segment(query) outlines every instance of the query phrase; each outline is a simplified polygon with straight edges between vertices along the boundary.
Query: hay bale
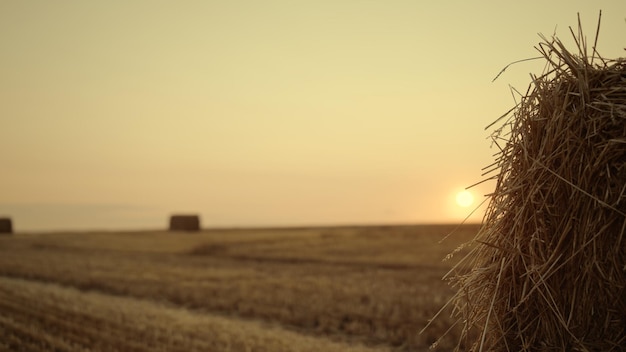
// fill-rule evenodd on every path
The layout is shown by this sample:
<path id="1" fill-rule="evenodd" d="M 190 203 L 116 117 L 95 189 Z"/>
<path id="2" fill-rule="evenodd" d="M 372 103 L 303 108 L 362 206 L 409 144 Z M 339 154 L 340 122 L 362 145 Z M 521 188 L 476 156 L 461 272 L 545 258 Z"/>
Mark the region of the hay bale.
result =
<path id="1" fill-rule="evenodd" d="M 13 233 L 13 228 L 12 221 L 10 218 L 6 217 L 2 217 L 1 219 L 0 217 L 0 234 L 9 234 Z"/>
<path id="2" fill-rule="evenodd" d="M 169 228 L 170 231 L 200 231 L 200 219 L 198 215 L 173 215 L 170 217 Z"/>
<path id="3" fill-rule="evenodd" d="M 451 274 L 452 283 L 460 289 L 452 301 L 460 324 L 464 326 L 461 344 L 474 351 L 601 351 L 624 350 L 626 343 L 626 150 L 626 59 L 606 60 L 593 49 L 590 55 L 579 23 L 579 30 L 575 37 L 578 53 L 570 53 L 558 38 L 546 39 L 537 48 L 548 63 L 544 74 L 534 78 L 529 90 L 496 131 L 494 140 L 500 149 L 493 170 L 498 171 L 496 187 L 472 251 Z"/>

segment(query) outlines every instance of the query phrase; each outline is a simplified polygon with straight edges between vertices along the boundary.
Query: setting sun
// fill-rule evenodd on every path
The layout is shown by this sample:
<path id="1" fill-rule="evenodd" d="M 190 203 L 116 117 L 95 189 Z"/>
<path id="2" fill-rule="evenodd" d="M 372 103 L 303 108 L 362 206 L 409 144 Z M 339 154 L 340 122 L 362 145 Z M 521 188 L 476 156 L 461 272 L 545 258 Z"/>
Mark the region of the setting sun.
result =
<path id="1" fill-rule="evenodd" d="M 471 192 L 467 190 L 463 190 L 457 194 L 456 199 L 457 204 L 462 207 L 468 207 L 472 205 L 474 201 L 474 197 Z"/>

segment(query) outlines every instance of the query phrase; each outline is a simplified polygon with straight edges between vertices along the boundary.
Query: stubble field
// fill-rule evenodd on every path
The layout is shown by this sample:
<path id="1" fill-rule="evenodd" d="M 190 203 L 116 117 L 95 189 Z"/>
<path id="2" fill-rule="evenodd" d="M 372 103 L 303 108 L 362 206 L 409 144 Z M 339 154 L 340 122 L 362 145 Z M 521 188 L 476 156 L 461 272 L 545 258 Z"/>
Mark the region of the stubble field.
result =
<path id="1" fill-rule="evenodd" d="M 417 334 L 452 295 L 453 291 L 441 278 L 465 253 L 467 248 L 444 262 L 445 256 L 476 235 L 478 225 L 463 225 L 441 242 L 457 225 L 422 225 L 414 226 L 210 230 L 193 233 L 163 231 L 21 234 L 0 237 L 0 350 L 62 351 L 424 351 L 455 323 L 446 312 L 422 334 Z M 439 344 L 439 350 L 451 350 L 457 343 L 458 331 L 453 328 Z"/>

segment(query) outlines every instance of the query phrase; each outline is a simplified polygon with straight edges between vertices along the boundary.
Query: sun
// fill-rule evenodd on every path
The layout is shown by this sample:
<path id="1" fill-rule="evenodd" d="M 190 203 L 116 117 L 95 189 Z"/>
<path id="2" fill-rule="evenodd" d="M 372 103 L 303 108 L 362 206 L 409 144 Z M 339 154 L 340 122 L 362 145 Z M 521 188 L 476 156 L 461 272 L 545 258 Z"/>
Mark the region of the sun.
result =
<path id="1" fill-rule="evenodd" d="M 467 190 L 463 190 L 456 195 L 456 202 L 459 206 L 464 207 L 468 207 L 472 205 L 474 201 L 474 197 L 471 192 Z"/>

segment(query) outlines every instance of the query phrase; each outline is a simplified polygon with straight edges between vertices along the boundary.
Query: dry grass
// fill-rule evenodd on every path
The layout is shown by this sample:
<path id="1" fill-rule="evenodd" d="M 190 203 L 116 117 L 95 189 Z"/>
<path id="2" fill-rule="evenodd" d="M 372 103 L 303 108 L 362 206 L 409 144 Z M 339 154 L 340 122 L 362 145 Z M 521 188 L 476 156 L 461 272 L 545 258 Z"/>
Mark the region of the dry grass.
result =
<path id="1" fill-rule="evenodd" d="M 279 346 L 268 350 L 277 351 L 307 350 L 304 346 L 328 346 L 310 350 L 350 350 L 345 346 L 353 346 L 354 350 L 376 348 L 381 350 L 412 351 L 426 350 L 451 324 L 452 320 L 437 321 L 422 335 L 417 334 L 441 306 L 451 298 L 453 291 L 441 278 L 455 263 L 456 257 L 442 263 L 442 258 L 475 235 L 478 225 L 466 225 L 442 243 L 438 243 L 455 226 L 439 226 L 230 230 L 204 231 L 182 235 L 165 232 L 34 234 L 0 238 L 0 286 L 3 295 L 26 295 L 24 284 L 33 293 L 13 299 L 10 305 L 18 311 L 0 309 L 3 321 L 14 321 L 21 315 L 20 331 L 32 327 L 31 335 L 71 342 L 81 329 L 97 331 L 104 324 L 102 337 L 92 337 L 97 342 L 91 350 L 112 350 L 106 339 L 128 326 L 129 334 L 134 334 L 133 326 L 148 324 L 140 340 L 131 338 L 135 347 L 120 345 L 122 349 L 141 349 L 144 342 L 151 349 L 175 350 L 174 346 L 193 346 L 186 343 L 221 344 L 204 350 L 230 351 L 263 350 L 259 345 Z M 178 334 L 180 323 L 171 323 L 171 314 L 191 314 L 201 327 L 207 321 L 222 323 L 214 330 L 217 335 L 191 333 L 200 329 L 193 324 L 180 330 L 181 337 L 169 340 L 161 335 Z M 31 305 L 30 300 L 43 302 L 24 318 L 18 307 Z M 459 331 L 454 329 L 448 340 L 442 341 L 442 346 L 452 349 L 459 337 Z M 75 304 L 58 302 L 58 309 L 51 303 L 62 290 Z M 56 325 L 62 313 L 68 315 L 68 327 Z M 0 324 L 0 341 L 12 331 Z M 124 313 L 127 305 L 138 307 L 128 310 L 136 319 Z M 72 315 L 72 309 L 84 312 L 81 316 Z M 37 339 L 23 338 L 25 346 Z M 94 308 L 93 300 L 105 302 Z"/>
<path id="2" fill-rule="evenodd" d="M 579 32 L 573 35 L 577 43 L 578 53 L 570 53 L 558 38 L 546 39 L 538 48 L 548 64 L 544 75 L 535 78 L 528 92 L 501 128 L 496 131 L 495 142 L 502 146 L 493 168 L 500 171 L 484 225 L 475 241 L 479 244 L 461 265 L 454 279 L 459 288 L 455 301 L 461 321 L 465 326 L 463 339 L 473 350 L 518 351 L 598 351 L 623 350 L 626 345 L 626 243 L 624 239 L 626 214 L 626 60 L 605 60 L 593 49 L 590 54 L 579 23 Z"/>
<path id="3" fill-rule="evenodd" d="M 51 351 L 264 351 L 270 352 L 291 351 L 331 351 L 374 352 L 382 349 L 353 346 L 324 339 L 306 336 L 262 323 L 191 312 L 187 310 L 147 301 L 83 291 L 51 284 L 0 277 L 0 334 L 0 350 L 21 351 Z"/>

